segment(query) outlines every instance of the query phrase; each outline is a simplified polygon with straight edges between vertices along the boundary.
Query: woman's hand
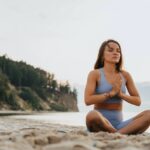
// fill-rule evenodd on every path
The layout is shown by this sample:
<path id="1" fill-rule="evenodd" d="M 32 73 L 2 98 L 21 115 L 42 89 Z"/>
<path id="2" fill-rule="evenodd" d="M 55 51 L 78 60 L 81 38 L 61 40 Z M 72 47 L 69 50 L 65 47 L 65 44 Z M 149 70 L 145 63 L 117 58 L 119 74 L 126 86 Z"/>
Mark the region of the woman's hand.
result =
<path id="1" fill-rule="evenodd" d="M 117 76 L 115 79 L 113 84 L 111 85 L 113 86 L 112 89 L 109 94 L 110 94 L 110 97 L 112 97 L 116 95 L 120 96 L 119 95 L 121 94 L 121 90 L 122 80 L 120 76 Z"/>
<path id="2" fill-rule="evenodd" d="M 123 97 L 123 93 L 121 89 L 120 90 L 118 94 L 117 93 L 118 97 L 122 98 Z"/>

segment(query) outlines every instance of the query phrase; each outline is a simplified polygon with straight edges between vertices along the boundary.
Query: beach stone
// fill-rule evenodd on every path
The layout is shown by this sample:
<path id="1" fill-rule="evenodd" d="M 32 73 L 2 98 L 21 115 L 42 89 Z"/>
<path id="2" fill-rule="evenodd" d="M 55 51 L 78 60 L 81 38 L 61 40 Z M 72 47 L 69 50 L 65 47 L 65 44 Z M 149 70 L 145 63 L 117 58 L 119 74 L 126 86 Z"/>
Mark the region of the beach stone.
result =
<path id="1" fill-rule="evenodd" d="M 33 137 L 29 137 L 25 139 L 23 140 L 26 140 L 30 145 L 35 146 L 35 138 Z"/>
<path id="2" fill-rule="evenodd" d="M 79 143 L 75 142 L 64 142 L 57 144 L 48 145 L 42 149 L 45 150 L 100 150 L 87 144 L 85 144 L 78 142 Z"/>
<path id="3" fill-rule="evenodd" d="M 2 143 L 0 143 L 0 150 L 34 150 L 31 145 L 25 142 L 26 141 L 22 141 L 19 143 L 15 143 L 11 141 L 6 141 Z"/>
<path id="4" fill-rule="evenodd" d="M 47 145 L 49 143 L 47 138 L 43 136 L 38 136 L 40 137 L 35 137 L 34 140 L 35 145 Z"/>
<path id="5" fill-rule="evenodd" d="M 107 147 L 107 144 L 103 142 L 99 141 L 97 141 L 93 143 L 93 146 L 97 148 L 102 148 Z"/>
<path id="6" fill-rule="evenodd" d="M 22 131 L 21 134 L 22 134 L 24 138 L 36 136 L 36 133 L 33 131 L 29 131 L 31 130 L 27 131 L 29 130 L 25 131 Z"/>
<path id="7" fill-rule="evenodd" d="M 112 141 L 107 142 L 107 144 L 105 145 L 106 146 L 102 148 L 108 149 L 107 148 L 111 149 L 115 149 L 123 147 L 126 147 L 127 146 L 127 142 L 125 140 L 121 142 L 120 140 L 116 140 L 115 142 L 114 140 Z"/>
<path id="8" fill-rule="evenodd" d="M 62 136 L 56 135 L 58 136 L 54 135 L 49 135 L 47 136 L 48 142 L 49 144 L 56 143 L 60 142 L 62 140 Z"/>
<path id="9" fill-rule="evenodd" d="M 141 149 L 140 147 L 140 149 L 136 147 L 128 146 L 124 147 L 121 147 L 115 150 L 143 150 L 145 149 Z"/>
<path id="10" fill-rule="evenodd" d="M 77 134 L 85 136 L 88 136 L 88 132 L 86 131 L 79 130 L 78 132 L 77 130 Z"/>
<path id="11" fill-rule="evenodd" d="M 1 137 L 2 136 L 6 135 L 10 135 L 12 133 L 10 132 L 0 132 Z"/>
<path id="12" fill-rule="evenodd" d="M 142 145 L 143 145 L 147 147 L 149 147 L 150 150 L 150 138 L 148 141 L 148 139 L 144 141 L 143 140 Z"/>

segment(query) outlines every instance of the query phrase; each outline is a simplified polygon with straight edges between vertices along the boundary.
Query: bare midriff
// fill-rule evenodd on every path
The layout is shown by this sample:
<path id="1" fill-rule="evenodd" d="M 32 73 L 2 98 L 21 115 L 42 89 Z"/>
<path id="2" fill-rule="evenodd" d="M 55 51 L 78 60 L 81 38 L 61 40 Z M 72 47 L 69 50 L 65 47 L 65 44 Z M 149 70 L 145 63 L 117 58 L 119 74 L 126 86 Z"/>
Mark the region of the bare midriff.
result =
<path id="1" fill-rule="evenodd" d="M 100 104 L 95 104 L 94 107 L 96 109 L 102 109 L 115 110 L 122 110 L 122 103 L 98 103 Z"/>

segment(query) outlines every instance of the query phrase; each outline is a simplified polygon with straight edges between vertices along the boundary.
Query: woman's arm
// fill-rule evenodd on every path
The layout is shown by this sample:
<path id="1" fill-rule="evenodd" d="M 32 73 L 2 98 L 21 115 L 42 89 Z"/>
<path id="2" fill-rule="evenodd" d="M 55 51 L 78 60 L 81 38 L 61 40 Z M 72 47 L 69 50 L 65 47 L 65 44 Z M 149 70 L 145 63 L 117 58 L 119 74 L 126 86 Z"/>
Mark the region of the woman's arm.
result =
<path id="1" fill-rule="evenodd" d="M 84 95 L 84 100 L 86 105 L 90 105 L 100 103 L 106 100 L 107 98 L 108 100 L 109 95 L 105 94 L 107 93 L 101 94 L 95 94 L 95 92 L 97 81 L 101 80 L 100 79 L 100 74 L 99 70 L 94 70 L 90 72 L 88 76 L 86 85 Z"/>
<path id="2" fill-rule="evenodd" d="M 128 72 L 122 71 L 124 72 L 122 72 L 127 82 L 126 81 L 126 86 L 130 95 L 127 95 L 121 92 L 119 94 L 120 98 L 121 98 L 128 102 L 129 103 L 139 106 L 141 104 L 141 100 L 137 89 L 136 88 L 135 84 L 131 76 Z"/>

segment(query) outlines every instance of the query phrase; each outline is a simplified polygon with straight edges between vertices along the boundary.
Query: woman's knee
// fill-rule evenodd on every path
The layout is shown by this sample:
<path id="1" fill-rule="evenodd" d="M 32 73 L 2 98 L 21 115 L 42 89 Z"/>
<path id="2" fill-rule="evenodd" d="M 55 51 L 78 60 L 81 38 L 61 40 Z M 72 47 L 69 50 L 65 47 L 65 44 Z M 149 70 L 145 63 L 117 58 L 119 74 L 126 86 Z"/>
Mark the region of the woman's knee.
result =
<path id="1" fill-rule="evenodd" d="M 97 112 L 99 111 L 93 110 L 89 112 L 86 117 L 86 124 L 87 126 L 92 124 L 95 123 L 93 124 L 98 123 L 103 120 L 103 118 L 101 114 L 102 113 Z"/>
<path id="2" fill-rule="evenodd" d="M 150 119 L 150 110 L 146 110 L 142 112 L 144 113 L 144 115 L 148 117 L 148 115 Z"/>
<path id="3" fill-rule="evenodd" d="M 86 117 L 86 121 L 90 122 L 96 120 L 97 120 L 97 119 L 99 115 L 97 111 L 93 110 L 89 112 Z"/>
<path id="4" fill-rule="evenodd" d="M 101 130 L 100 122 L 101 118 L 101 114 L 98 112 L 94 110 L 92 111 L 91 111 L 87 114 L 86 119 L 86 125 L 89 131 L 93 132 L 97 132 Z"/>
<path id="5" fill-rule="evenodd" d="M 144 117 L 146 118 L 146 122 L 147 120 L 150 125 L 150 110 L 146 110 L 142 113 L 144 113 Z"/>

